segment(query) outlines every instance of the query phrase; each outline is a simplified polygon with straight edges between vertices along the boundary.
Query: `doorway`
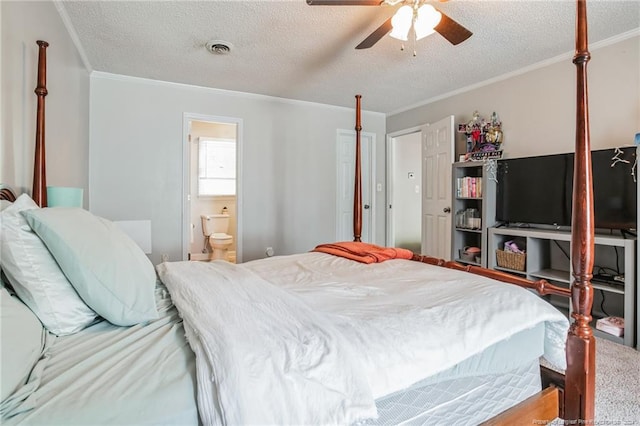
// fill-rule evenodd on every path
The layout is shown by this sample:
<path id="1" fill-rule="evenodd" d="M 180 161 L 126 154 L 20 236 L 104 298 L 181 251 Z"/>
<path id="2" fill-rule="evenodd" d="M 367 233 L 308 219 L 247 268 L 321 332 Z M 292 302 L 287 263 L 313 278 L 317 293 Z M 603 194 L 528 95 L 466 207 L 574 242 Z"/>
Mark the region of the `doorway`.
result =
<path id="1" fill-rule="evenodd" d="M 421 253 L 422 219 L 422 180 L 421 147 L 422 135 L 421 126 L 387 136 L 387 174 L 389 181 L 387 199 L 387 246 L 409 249 L 416 253 Z"/>
<path id="2" fill-rule="evenodd" d="M 183 195 L 183 260 L 213 260 L 213 250 L 210 239 L 204 235 L 202 216 L 223 215 L 226 231 L 215 230 L 231 237 L 224 248 L 223 260 L 236 263 L 242 262 L 241 203 L 242 198 L 240 181 L 241 175 L 242 119 L 185 113 L 183 123 L 183 156 L 184 160 Z"/>
<path id="3" fill-rule="evenodd" d="M 454 150 L 455 136 L 453 115 L 433 123 L 422 125 L 396 132 L 387 135 L 387 157 L 386 161 L 387 177 L 387 245 L 406 248 L 418 253 L 450 260 L 451 234 L 451 167 Z"/>

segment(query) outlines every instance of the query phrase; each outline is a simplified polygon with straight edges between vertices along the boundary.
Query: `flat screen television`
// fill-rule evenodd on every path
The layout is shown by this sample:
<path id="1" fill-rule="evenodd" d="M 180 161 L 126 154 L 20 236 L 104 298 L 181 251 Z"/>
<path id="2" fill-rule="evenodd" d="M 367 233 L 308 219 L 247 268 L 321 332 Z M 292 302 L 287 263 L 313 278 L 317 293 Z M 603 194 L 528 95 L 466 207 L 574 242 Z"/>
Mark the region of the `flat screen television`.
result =
<path id="1" fill-rule="evenodd" d="M 571 218 L 574 153 L 563 154 L 498 160 L 496 219 L 500 222 L 511 224 L 552 225 L 560 227 L 567 227 L 571 225 Z M 636 147 L 622 148 L 617 158 L 624 160 L 613 164 L 616 153 L 615 149 L 609 149 L 592 151 L 592 168 L 593 172 L 595 228 L 635 230 L 637 221 L 637 184 L 632 173 L 636 158 Z"/>

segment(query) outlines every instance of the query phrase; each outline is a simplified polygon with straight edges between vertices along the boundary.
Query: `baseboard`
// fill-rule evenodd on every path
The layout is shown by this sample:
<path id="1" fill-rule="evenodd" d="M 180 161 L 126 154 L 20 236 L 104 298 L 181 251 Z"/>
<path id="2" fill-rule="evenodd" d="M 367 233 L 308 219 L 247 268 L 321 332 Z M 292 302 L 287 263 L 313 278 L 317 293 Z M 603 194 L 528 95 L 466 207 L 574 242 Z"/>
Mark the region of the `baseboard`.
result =
<path id="1" fill-rule="evenodd" d="M 189 256 L 189 260 L 196 261 L 208 261 L 212 260 L 212 253 L 190 253 Z"/>
<path id="2" fill-rule="evenodd" d="M 212 255 L 212 253 L 208 252 L 210 253 L 189 253 L 189 260 L 194 261 L 209 261 L 213 260 Z M 231 263 L 236 263 L 236 251 L 228 251 L 227 254 L 227 258 L 226 260 Z"/>

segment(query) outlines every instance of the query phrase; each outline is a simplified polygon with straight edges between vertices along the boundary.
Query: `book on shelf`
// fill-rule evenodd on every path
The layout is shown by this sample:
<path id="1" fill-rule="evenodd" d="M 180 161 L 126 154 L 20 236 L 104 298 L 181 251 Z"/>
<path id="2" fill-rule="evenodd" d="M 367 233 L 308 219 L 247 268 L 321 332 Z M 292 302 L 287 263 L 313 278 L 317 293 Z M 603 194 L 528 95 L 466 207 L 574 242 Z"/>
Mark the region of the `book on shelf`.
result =
<path id="1" fill-rule="evenodd" d="M 482 179 L 478 177 L 467 177 L 456 178 L 456 196 L 462 198 L 482 198 Z"/>
<path id="2" fill-rule="evenodd" d="M 619 317 L 607 317 L 596 320 L 596 329 L 600 330 L 607 333 L 620 337 L 624 336 L 624 319 Z"/>

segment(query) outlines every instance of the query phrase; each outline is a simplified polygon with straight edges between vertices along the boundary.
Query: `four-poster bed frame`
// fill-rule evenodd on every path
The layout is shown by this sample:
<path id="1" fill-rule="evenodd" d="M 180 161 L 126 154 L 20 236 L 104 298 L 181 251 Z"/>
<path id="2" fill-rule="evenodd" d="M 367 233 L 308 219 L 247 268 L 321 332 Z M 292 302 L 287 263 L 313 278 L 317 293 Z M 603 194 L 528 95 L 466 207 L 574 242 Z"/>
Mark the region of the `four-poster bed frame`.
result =
<path id="1" fill-rule="evenodd" d="M 551 419 L 559 416 L 567 420 L 579 420 L 587 422 L 594 420 L 595 388 L 595 339 L 590 325 L 593 300 L 593 288 L 590 281 L 592 277 L 594 250 L 594 212 L 588 104 L 587 64 L 590 59 L 588 48 L 586 0 L 576 0 L 576 23 L 574 64 L 577 68 L 576 128 L 571 237 L 571 255 L 574 280 L 570 289 L 555 286 L 544 280 L 532 281 L 502 272 L 472 265 L 465 265 L 428 256 L 414 255 L 415 260 L 448 268 L 465 271 L 535 290 L 541 295 L 556 295 L 569 297 L 571 301 L 573 322 L 568 332 L 566 344 L 567 366 L 564 376 L 542 366 L 543 384 L 553 384 L 540 393 L 496 418 L 497 424 L 508 424 L 521 423 L 522 418 Z M 356 146 L 354 204 L 354 241 L 360 241 L 362 221 L 361 181 L 360 166 L 361 96 L 356 94 Z M 520 410 L 526 403 L 528 408 Z"/>
<path id="2" fill-rule="evenodd" d="M 37 112 L 35 146 L 34 172 L 32 198 L 36 203 L 42 207 L 47 207 L 45 146 L 45 97 L 48 93 L 46 86 L 46 48 L 50 45 L 45 41 L 38 40 L 37 43 L 39 47 L 37 86 L 35 90 L 37 97 Z"/>
<path id="3" fill-rule="evenodd" d="M 551 420 L 559 417 L 572 421 L 592 422 L 594 418 L 595 356 L 595 340 L 590 326 L 593 291 L 590 281 L 592 276 L 594 243 L 594 225 L 589 124 L 587 97 L 587 64 L 590 58 L 587 42 L 586 0 L 576 0 L 576 49 L 573 61 L 577 68 L 577 104 L 574 177 L 571 250 L 573 259 L 572 270 L 575 279 L 570 290 L 554 286 L 543 280 L 531 281 L 505 273 L 476 266 L 467 266 L 427 256 L 414 255 L 414 260 L 481 275 L 509 283 L 536 290 L 541 295 L 553 294 L 572 298 L 573 322 L 569 330 L 566 343 L 567 368 L 565 375 L 541 367 L 544 390 L 491 420 L 485 424 L 523 424 L 523 419 L 534 420 Z M 42 208 L 47 205 L 46 193 L 44 111 L 44 98 L 47 94 L 46 81 L 46 50 L 48 42 L 38 41 L 39 51 L 37 87 L 34 91 L 38 97 L 34 173 L 32 197 Z M 361 96 L 356 94 L 356 148 L 354 202 L 354 241 L 360 241 L 362 222 L 361 168 L 360 149 L 361 115 Z M 1 189 L 0 198 L 11 200 L 16 199 L 10 191 Z"/>

